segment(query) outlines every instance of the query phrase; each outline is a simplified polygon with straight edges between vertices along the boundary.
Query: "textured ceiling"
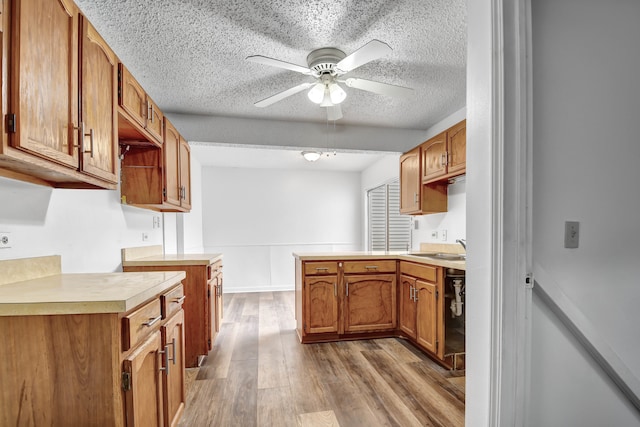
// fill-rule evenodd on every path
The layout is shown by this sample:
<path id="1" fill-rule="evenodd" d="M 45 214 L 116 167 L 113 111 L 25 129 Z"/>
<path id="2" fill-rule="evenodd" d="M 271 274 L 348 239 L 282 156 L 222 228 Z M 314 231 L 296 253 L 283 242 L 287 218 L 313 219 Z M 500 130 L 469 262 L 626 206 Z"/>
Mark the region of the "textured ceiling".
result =
<path id="1" fill-rule="evenodd" d="M 466 13 L 465 0 L 333 0 L 275 0 L 261 1 L 213 0 L 75 0 L 81 9 L 149 94 L 165 112 L 315 122 L 326 122 L 325 110 L 309 101 L 304 91 L 265 108 L 257 108 L 252 103 L 309 80 L 307 76 L 295 72 L 246 61 L 248 55 L 262 55 L 305 66 L 308 52 L 321 47 L 337 47 L 348 55 L 373 39 L 379 39 L 392 47 L 393 51 L 385 57 L 359 67 L 345 76 L 362 78 L 414 88 L 414 93 L 407 99 L 398 99 L 346 87 L 348 95 L 342 106 L 344 118 L 340 120 L 341 125 L 369 125 L 423 130 L 465 105 Z"/>

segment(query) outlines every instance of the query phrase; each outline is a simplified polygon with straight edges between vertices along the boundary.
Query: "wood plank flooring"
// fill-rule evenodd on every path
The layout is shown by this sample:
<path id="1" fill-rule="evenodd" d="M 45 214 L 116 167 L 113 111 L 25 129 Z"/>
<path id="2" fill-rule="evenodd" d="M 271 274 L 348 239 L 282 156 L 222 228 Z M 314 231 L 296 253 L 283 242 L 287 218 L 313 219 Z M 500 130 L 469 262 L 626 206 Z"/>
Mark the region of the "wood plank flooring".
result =
<path id="1" fill-rule="evenodd" d="M 295 331 L 294 292 L 264 293 L 224 294 L 224 320 L 213 349 L 199 368 L 189 369 L 187 377 L 187 405 L 179 426 L 230 426 L 325 427 L 430 426 L 447 427 L 464 426 L 464 377 L 456 377 L 401 339 L 383 339 L 317 344 L 300 344 Z"/>

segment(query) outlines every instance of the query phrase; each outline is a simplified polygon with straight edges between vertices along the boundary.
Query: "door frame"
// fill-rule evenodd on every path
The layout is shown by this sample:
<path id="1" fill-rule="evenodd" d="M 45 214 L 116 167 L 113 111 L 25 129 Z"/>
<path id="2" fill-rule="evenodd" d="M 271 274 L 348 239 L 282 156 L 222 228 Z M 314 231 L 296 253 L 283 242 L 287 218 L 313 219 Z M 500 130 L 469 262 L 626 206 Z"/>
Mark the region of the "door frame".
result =
<path id="1" fill-rule="evenodd" d="M 530 0 L 475 0 L 467 2 L 468 31 L 467 98 L 467 231 L 468 240 L 467 279 L 467 388 L 466 426 L 524 426 L 528 417 L 531 290 L 531 243 L 531 25 Z"/>

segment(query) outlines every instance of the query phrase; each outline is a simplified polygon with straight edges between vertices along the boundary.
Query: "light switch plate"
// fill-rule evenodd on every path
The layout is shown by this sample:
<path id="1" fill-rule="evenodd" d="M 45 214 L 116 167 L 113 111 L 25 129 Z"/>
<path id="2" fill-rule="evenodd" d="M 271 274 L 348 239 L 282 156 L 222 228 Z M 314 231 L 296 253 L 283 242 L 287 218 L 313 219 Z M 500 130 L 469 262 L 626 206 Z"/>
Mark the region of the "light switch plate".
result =
<path id="1" fill-rule="evenodd" d="M 565 225 L 564 246 L 566 248 L 579 248 L 579 222 L 575 221 L 565 221 Z"/>

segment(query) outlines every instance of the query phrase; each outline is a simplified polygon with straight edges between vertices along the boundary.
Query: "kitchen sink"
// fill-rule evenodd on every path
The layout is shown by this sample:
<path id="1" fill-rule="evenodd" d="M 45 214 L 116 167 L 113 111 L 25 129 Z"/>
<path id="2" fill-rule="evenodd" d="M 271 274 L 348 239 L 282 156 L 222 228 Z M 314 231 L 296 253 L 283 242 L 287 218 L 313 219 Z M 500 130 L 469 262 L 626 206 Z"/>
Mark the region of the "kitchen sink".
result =
<path id="1" fill-rule="evenodd" d="M 466 260 L 466 254 L 438 253 L 413 253 L 408 255 L 423 257 L 427 258 L 431 258 L 450 261 L 462 261 Z"/>

